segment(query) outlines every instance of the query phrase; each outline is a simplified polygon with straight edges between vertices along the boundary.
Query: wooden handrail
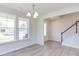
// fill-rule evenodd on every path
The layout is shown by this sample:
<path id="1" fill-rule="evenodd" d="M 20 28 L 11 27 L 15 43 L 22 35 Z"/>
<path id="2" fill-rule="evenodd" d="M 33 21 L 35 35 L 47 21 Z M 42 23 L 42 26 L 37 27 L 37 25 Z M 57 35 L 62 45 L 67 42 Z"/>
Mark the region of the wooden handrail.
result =
<path id="1" fill-rule="evenodd" d="M 69 29 L 75 25 L 77 24 L 75 23 L 72 25 L 63 32 L 61 32 L 62 34 L 69 30 Z"/>
<path id="2" fill-rule="evenodd" d="M 76 25 L 76 34 L 78 32 L 77 29 L 78 23 L 79 21 L 76 21 L 75 23 L 70 26 L 70 27 L 65 30 L 66 31 L 61 32 L 61 44 L 63 41 L 63 34 L 66 32 L 75 25 Z"/>
<path id="3" fill-rule="evenodd" d="M 79 22 L 79 21 L 75 21 L 78 22 Z"/>

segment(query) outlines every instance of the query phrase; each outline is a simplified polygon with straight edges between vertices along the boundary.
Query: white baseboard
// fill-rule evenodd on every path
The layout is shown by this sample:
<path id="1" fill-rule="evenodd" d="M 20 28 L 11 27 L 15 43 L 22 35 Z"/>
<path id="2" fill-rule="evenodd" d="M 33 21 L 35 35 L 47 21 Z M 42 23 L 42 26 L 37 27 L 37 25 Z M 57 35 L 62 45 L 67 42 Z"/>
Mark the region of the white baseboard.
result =
<path id="1" fill-rule="evenodd" d="M 79 46 L 73 45 L 66 44 L 62 44 L 62 46 L 65 46 L 75 48 L 79 49 Z"/>

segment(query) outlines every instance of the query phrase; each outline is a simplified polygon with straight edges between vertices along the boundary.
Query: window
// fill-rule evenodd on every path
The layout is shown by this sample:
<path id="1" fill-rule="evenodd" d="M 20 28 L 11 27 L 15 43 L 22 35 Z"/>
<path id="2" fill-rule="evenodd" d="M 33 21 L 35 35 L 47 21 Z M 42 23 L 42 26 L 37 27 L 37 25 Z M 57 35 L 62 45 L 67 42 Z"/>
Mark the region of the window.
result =
<path id="1" fill-rule="evenodd" d="M 16 18 L 16 16 L 12 15 L 8 15 L 4 13 L 0 13 L 0 44 L 3 43 L 5 43 L 15 41 L 26 39 L 30 38 L 29 37 L 29 19 L 20 17 Z M 18 37 L 19 37 L 19 38 L 18 39 Z"/>
<path id="2" fill-rule="evenodd" d="M 19 40 L 27 39 L 28 37 L 28 31 L 29 33 L 28 29 L 29 25 L 27 24 L 29 24 L 28 19 L 23 18 L 19 18 Z"/>
<path id="3" fill-rule="evenodd" d="M 9 42 L 14 40 L 14 26 L 15 22 L 14 24 L 15 20 L 11 18 L 1 17 L 0 18 L 0 43 L 2 43 Z"/>
<path id="4" fill-rule="evenodd" d="M 48 24 L 44 23 L 44 36 L 46 36 L 47 32 L 47 25 Z"/>

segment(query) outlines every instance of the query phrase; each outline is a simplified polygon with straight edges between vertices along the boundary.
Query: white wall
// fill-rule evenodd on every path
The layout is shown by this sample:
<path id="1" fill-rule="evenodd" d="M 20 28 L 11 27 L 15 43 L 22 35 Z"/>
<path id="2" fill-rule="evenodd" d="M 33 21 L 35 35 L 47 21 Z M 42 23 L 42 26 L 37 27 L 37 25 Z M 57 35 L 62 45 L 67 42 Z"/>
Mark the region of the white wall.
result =
<path id="1" fill-rule="evenodd" d="M 36 34 L 37 32 L 36 39 L 37 37 L 36 42 L 37 44 L 44 45 L 44 42 L 48 40 L 50 40 L 50 29 L 51 31 L 50 27 L 51 23 L 50 25 L 50 21 L 51 20 L 47 19 L 39 18 L 41 19 L 37 19 L 36 25 L 37 23 L 36 27 L 37 29 Z M 47 24 L 47 34 L 48 35 L 44 36 L 44 22 L 48 23 Z"/>
<path id="2" fill-rule="evenodd" d="M 36 34 L 36 43 L 42 45 L 44 45 L 44 37 L 43 32 L 44 28 L 43 30 L 44 26 L 43 28 L 44 22 L 44 20 L 42 19 L 37 19 L 36 25 L 37 23 L 36 27 L 36 31 L 37 29 Z"/>
<path id="3" fill-rule="evenodd" d="M 47 26 L 46 27 L 46 36 L 44 36 L 44 42 L 50 40 L 51 38 L 50 37 L 51 27 L 50 29 L 51 25 L 50 22 L 50 18 L 46 19 L 43 21 L 45 22 Z"/>

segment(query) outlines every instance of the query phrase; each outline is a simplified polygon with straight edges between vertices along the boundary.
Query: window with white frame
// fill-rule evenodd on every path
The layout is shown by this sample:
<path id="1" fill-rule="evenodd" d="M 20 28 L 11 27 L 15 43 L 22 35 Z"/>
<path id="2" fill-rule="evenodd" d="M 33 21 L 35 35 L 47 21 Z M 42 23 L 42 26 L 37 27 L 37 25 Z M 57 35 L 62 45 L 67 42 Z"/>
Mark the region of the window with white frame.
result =
<path id="1" fill-rule="evenodd" d="M 28 36 L 29 30 L 28 32 L 29 28 L 29 20 L 26 18 L 19 18 L 19 22 L 18 20 L 19 24 L 18 22 L 19 26 L 19 40 L 21 40 L 28 39 L 29 34 Z"/>
<path id="2" fill-rule="evenodd" d="M 0 43 L 4 43 L 12 41 L 14 41 L 14 29 L 15 19 L 12 18 L 0 17 Z"/>
<path id="3" fill-rule="evenodd" d="M 8 15 L 8 14 L 2 13 L 2 14 L 0 13 L 0 45 L 1 43 L 8 43 L 8 42 L 12 42 L 12 41 L 18 41 L 18 40 L 28 39 L 29 38 L 29 19 L 26 18 L 23 18 L 23 17 L 19 17 L 16 19 L 16 16 L 13 15 Z M 19 38 L 17 38 L 18 36 Z M 19 30 L 17 31 L 17 30 Z M 18 22 L 18 23 L 17 23 Z M 17 23 L 17 24 L 16 23 Z M 19 33 L 18 33 L 19 32 Z"/>

